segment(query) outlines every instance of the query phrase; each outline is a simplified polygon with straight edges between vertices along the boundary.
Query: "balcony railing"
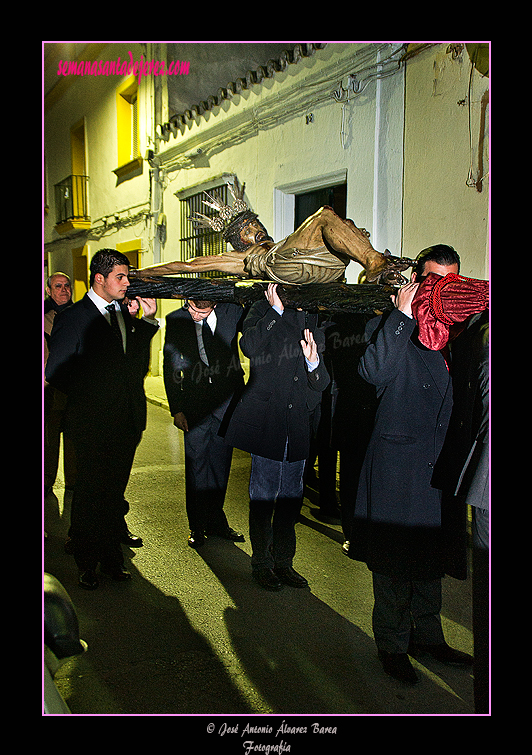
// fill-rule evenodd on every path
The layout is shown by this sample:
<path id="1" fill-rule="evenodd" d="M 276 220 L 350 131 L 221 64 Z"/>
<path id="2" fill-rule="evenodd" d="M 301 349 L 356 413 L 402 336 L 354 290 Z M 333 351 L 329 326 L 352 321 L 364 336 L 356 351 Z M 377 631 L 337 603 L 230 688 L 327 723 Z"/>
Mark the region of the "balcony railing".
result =
<path id="1" fill-rule="evenodd" d="M 54 186 L 55 194 L 56 220 L 56 224 L 59 225 L 68 221 L 81 221 L 85 223 L 90 223 L 90 218 L 88 214 L 87 189 L 88 187 L 88 176 L 78 175 L 71 175 Z"/>

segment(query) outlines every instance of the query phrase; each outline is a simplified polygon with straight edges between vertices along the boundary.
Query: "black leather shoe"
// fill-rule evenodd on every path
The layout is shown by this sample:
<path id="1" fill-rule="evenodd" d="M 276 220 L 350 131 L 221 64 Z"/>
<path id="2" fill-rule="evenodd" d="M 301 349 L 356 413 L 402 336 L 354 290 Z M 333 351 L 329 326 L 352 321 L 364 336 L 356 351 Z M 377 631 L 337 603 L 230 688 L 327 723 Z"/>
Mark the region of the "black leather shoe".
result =
<path id="1" fill-rule="evenodd" d="M 252 575 L 254 580 L 263 588 L 272 591 L 278 591 L 282 589 L 282 584 L 280 580 L 272 570 L 267 568 L 261 569 L 253 570 Z"/>
<path id="2" fill-rule="evenodd" d="M 440 644 L 430 645 L 411 643 L 408 651 L 410 655 L 415 656 L 423 653 L 427 653 L 437 660 L 445 664 L 453 666 L 471 666 L 474 661 L 473 656 L 462 651 L 450 647 L 446 642 Z"/>
<path id="3" fill-rule="evenodd" d="M 226 531 L 220 535 L 220 537 L 235 542 L 244 542 L 245 538 L 243 534 L 237 531 L 230 527 L 228 527 Z"/>
<path id="4" fill-rule="evenodd" d="M 221 537 L 225 540 L 231 540 L 235 543 L 243 543 L 246 539 L 242 533 L 235 530 L 231 527 L 228 527 L 227 529 L 220 532 L 214 532 L 211 534 Z"/>
<path id="5" fill-rule="evenodd" d="M 309 586 L 308 581 L 291 567 L 283 567 L 281 568 L 275 568 L 274 573 L 283 583 L 296 588 L 305 588 Z"/>
<path id="6" fill-rule="evenodd" d="M 78 578 L 78 583 L 81 588 L 88 590 L 94 590 L 99 586 L 99 582 L 96 575 L 95 571 L 91 569 L 84 570 L 80 570 Z"/>
<path id="7" fill-rule="evenodd" d="M 378 655 L 384 670 L 387 674 L 399 681 L 409 684 L 417 684 L 419 679 L 406 653 L 390 653 L 379 649 Z"/>
<path id="8" fill-rule="evenodd" d="M 216 536 L 228 540 L 235 542 L 244 542 L 245 538 L 243 534 L 236 531 L 230 527 L 227 527 L 227 529 L 219 530 L 207 530 L 206 533 L 207 535 Z"/>
<path id="9" fill-rule="evenodd" d="M 141 537 L 133 535 L 127 528 L 121 537 L 120 542 L 132 548 L 143 547 L 143 541 Z"/>
<path id="10" fill-rule="evenodd" d="M 201 532 L 191 532 L 188 538 L 188 545 L 191 547 L 196 549 L 200 547 L 204 544 L 206 539 L 204 534 Z"/>
<path id="11" fill-rule="evenodd" d="M 103 575 L 110 578 L 115 581 L 127 581 L 132 579 L 132 575 L 124 566 L 120 565 L 108 567 L 101 566 L 100 570 Z"/>

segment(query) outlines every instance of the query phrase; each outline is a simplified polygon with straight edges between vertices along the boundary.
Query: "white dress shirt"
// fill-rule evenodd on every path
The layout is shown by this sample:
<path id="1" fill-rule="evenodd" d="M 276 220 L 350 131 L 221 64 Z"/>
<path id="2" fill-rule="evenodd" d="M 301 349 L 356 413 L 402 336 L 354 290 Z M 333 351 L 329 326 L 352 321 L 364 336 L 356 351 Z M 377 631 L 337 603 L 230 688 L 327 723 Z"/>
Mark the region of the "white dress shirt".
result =
<path id="1" fill-rule="evenodd" d="M 108 322 L 110 325 L 110 313 L 107 309 L 110 303 L 98 295 L 91 287 L 88 292 L 88 296 Z M 122 336 L 122 341 L 124 352 L 126 348 L 126 330 L 124 320 L 119 302 L 115 300 L 111 303 L 114 304 L 117 315 L 118 322 Z"/>

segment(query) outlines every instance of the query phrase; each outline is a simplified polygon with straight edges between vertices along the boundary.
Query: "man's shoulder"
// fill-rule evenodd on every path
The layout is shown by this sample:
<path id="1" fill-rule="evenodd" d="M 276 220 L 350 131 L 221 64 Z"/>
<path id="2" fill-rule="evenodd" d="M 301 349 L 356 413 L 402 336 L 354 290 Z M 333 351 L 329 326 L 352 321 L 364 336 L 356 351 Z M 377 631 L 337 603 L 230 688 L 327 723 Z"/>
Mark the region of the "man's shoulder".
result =
<path id="1" fill-rule="evenodd" d="M 182 307 L 176 309 L 166 315 L 166 322 L 173 322 L 177 320 L 191 320 L 190 316 L 187 310 Z"/>
<path id="2" fill-rule="evenodd" d="M 270 304 L 265 297 L 261 298 L 254 302 L 250 308 L 250 312 L 255 311 L 260 311 L 258 312 L 264 311 L 264 312 L 271 308 Z"/>
<path id="3" fill-rule="evenodd" d="M 215 312 L 218 319 L 229 319 L 233 321 L 238 322 L 244 313 L 244 307 L 239 304 L 231 302 L 221 302 L 216 305 Z"/>
<path id="4" fill-rule="evenodd" d="M 92 303 L 89 297 L 86 294 L 83 298 L 75 302 L 70 306 L 59 312 L 55 316 L 54 321 L 60 321 L 61 323 L 65 323 L 78 320 L 82 317 L 86 317 L 88 313 L 98 314 L 98 310 Z"/>

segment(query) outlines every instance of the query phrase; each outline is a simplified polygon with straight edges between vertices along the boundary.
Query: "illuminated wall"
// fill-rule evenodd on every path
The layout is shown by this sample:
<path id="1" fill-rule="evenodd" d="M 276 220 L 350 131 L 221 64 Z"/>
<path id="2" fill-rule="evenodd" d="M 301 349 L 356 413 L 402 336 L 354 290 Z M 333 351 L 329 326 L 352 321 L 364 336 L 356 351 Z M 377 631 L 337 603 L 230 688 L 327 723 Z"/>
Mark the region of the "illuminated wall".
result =
<path id="1" fill-rule="evenodd" d="M 472 66 L 466 49 L 449 50 L 449 44 L 440 44 L 423 52 L 407 63 L 406 74 L 404 173 L 403 255 L 414 256 L 419 250 L 436 243 L 448 243 L 459 252 L 462 262 L 461 271 L 463 275 L 484 279 L 489 277 L 488 255 L 489 169 L 489 79 Z"/>
<path id="2" fill-rule="evenodd" d="M 46 156 L 44 238 L 48 272 L 61 270 L 78 276 L 97 249 L 108 246 L 127 249 L 143 266 L 179 258 L 181 236 L 180 197 L 228 173 L 246 184 L 246 199 L 277 241 L 293 230 L 295 194 L 345 181 L 347 185 L 347 216 L 369 231 L 375 248 L 414 257 L 423 247 L 440 242 L 453 244 L 462 257 L 462 272 L 473 277 L 488 278 L 488 77 L 473 68 L 464 45 L 377 43 L 331 43 L 259 83 L 255 83 L 182 122 L 171 122 L 168 86 L 179 86 L 179 77 L 143 75 L 136 82 L 125 68 L 121 75 L 57 75 L 59 59 L 90 58 L 96 66 L 112 61 L 169 60 L 166 43 L 55 44 L 45 59 L 44 147 Z M 89 228 L 57 229 L 54 185 L 73 173 L 83 150 L 88 181 Z M 195 62 L 184 42 L 168 47 L 194 70 Z M 163 332 L 153 343 L 152 374 L 159 372 Z M 348 282 L 356 282 L 361 267 L 352 262 L 347 269 Z M 177 303 L 162 300 L 157 313 L 161 320 Z M 211 42 L 211 71 L 223 47 Z M 137 138 L 137 147 L 127 146 L 130 134 Z M 127 122 L 131 114 L 135 121 L 133 134 Z"/>

